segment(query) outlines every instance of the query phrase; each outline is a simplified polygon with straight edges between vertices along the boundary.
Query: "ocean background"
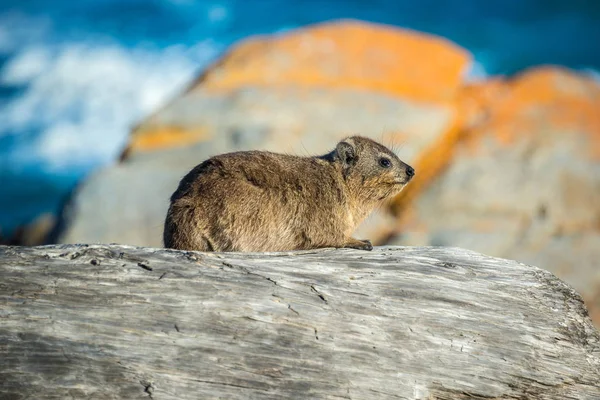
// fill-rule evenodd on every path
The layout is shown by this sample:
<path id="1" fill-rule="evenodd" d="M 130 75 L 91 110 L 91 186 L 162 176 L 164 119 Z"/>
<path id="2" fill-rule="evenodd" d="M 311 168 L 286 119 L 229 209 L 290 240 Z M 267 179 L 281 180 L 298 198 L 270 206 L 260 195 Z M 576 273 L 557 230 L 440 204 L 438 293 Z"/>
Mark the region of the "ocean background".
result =
<path id="1" fill-rule="evenodd" d="M 562 65 L 600 77 L 600 1 L 596 0 L 449 0 L 380 0 L 376 1 L 256 0 L 205 1 L 187 0 L 0 0 L 0 231 L 5 234 L 46 211 L 57 212 L 61 203 L 78 181 L 95 169 L 115 161 L 126 142 L 130 127 L 176 94 L 205 67 L 235 41 L 253 34 L 282 32 L 308 24 L 339 18 L 351 18 L 383 23 L 441 35 L 470 50 L 476 56 L 470 77 L 475 78 L 495 74 L 511 75 L 532 65 L 547 64 Z"/>

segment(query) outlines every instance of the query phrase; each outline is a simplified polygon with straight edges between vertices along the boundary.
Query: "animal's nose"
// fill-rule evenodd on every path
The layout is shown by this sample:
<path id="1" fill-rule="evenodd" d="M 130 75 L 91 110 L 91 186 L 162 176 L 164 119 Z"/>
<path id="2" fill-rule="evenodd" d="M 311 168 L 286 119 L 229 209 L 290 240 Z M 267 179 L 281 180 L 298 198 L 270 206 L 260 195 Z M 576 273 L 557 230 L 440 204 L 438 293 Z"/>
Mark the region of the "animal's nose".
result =
<path id="1" fill-rule="evenodd" d="M 413 167 L 409 166 L 407 166 L 406 171 L 407 176 L 411 178 L 415 175 L 415 171 Z"/>

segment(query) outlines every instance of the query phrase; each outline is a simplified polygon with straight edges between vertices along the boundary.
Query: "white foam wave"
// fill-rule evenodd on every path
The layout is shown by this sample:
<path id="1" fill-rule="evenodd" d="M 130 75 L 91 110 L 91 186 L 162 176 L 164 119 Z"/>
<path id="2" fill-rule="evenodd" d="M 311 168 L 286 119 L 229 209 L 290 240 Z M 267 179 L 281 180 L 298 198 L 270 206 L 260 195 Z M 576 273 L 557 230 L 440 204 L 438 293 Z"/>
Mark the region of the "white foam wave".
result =
<path id="1" fill-rule="evenodd" d="M 15 134 L 30 131 L 36 132 L 34 141 L 28 149 L 11 156 L 25 163 L 43 163 L 42 168 L 58 171 L 107 163 L 115 157 L 125 144 L 130 126 L 154 110 L 176 93 L 208 62 L 216 56 L 222 48 L 208 39 L 193 47 L 173 46 L 163 49 L 137 48 L 129 49 L 115 43 L 93 42 L 68 43 L 57 46 L 28 46 L 16 54 L 0 72 L 0 84 L 25 87 L 24 92 L 9 102 L 7 106 L 0 110 L 0 135 Z"/>

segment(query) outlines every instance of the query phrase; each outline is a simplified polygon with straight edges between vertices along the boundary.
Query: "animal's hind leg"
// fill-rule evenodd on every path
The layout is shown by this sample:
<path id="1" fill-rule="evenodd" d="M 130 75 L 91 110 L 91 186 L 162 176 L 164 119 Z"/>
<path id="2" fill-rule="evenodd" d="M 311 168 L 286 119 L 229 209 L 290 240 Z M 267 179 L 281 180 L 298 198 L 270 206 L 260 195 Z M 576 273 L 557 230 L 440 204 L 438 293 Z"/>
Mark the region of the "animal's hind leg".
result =
<path id="1" fill-rule="evenodd" d="M 165 227 L 164 242 L 165 247 L 179 250 L 211 252 L 216 250 L 207 236 L 202 233 L 190 231 L 177 226 L 171 223 L 167 223 Z"/>

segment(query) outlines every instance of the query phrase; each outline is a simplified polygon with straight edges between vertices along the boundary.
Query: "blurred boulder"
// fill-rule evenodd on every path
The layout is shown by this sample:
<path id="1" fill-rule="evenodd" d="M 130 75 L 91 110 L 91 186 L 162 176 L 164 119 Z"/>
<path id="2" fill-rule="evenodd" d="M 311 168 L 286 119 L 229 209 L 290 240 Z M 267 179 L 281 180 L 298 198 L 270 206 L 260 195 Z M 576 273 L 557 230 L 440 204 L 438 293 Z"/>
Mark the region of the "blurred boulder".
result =
<path id="1" fill-rule="evenodd" d="M 495 256 L 511 258 L 534 265 L 541 265 L 570 283 L 583 295 L 596 321 L 600 324 L 600 85 L 591 79 L 562 69 L 545 67 L 530 70 L 493 88 L 495 94 L 485 100 L 478 119 L 465 133 L 464 138 L 454 149 L 453 161 L 437 180 L 418 197 L 410 211 L 402 215 L 402 232 L 391 243 L 407 245 L 435 245 L 464 247 Z"/>
<path id="2" fill-rule="evenodd" d="M 253 38 L 238 45 L 204 73 L 190 88 L 136 127 L 120 164 L 99 171 L 79 187 L 66 211 L 66 228 L 60 238 L 61 242 L 114 242 L 150 246 L 161 246 L 162 225 L 170 196 L 182 176 L 194 166 L 212 155 L 235 150 L 258 149 L 304 155 L 315 155 L 327 153 L 345 136 L 363 134 L 398 148 L 401 159 L 411 163 L 448 134 L 455 136 L 454 121 L 458 114 L 453 101 L 470 66 L 471 58 L 467 51 L 441 38 L 386 26 L 346 21 L 322 24 L 280 35 Z M 357 234 L 380 241 L 393 232 L 395 220 L 390 213 L 382 212 L 371 217 Z"/>

